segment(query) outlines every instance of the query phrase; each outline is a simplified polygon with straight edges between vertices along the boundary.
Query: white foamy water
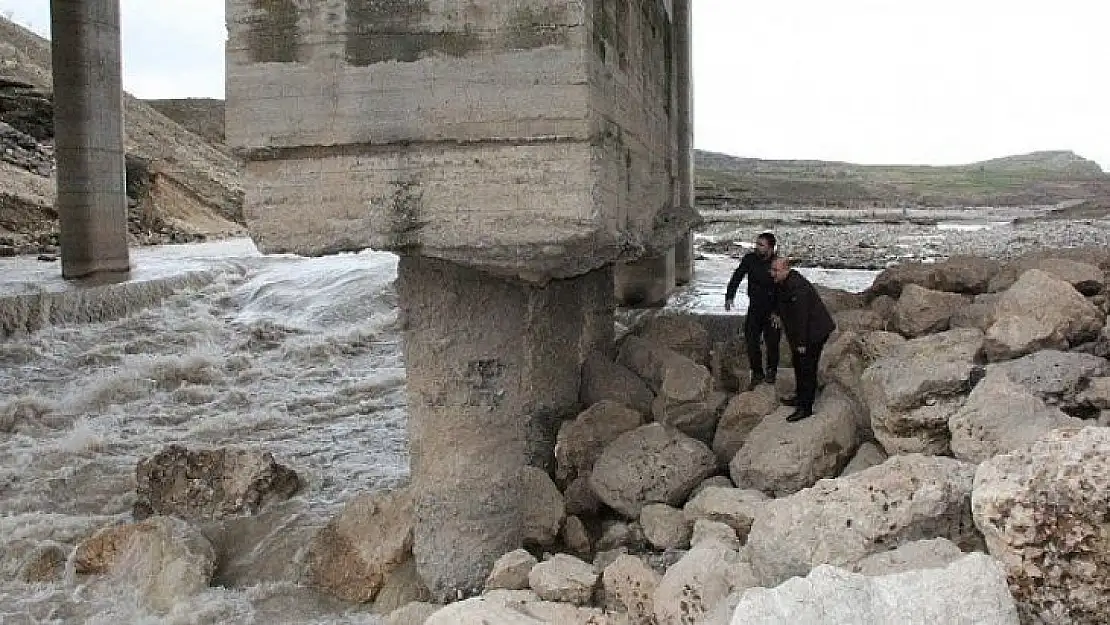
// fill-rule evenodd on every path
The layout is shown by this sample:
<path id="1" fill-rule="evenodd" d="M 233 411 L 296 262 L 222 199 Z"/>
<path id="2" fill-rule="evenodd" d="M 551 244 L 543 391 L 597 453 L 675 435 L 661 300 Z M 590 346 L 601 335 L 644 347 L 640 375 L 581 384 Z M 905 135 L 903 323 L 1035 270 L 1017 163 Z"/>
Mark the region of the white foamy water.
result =
<path id="1" fill-rule="evenodd" d="M 80 623 L 101 624 L 329 623 L 378 624 L 381 619 L 358 608 L 330 601 L 298 586 L 297 546 L 356 493 L 404 484 L 408 469 L 404 376 L 394 288 L 396 256 L 372 251 L 313 259 L 259 255 L 248 240 L 134 250 L 137 273 L 150 277 L 201 268 L 216 276 L 204 286 L 180 291 L 156 306 L 116 321 L 45 329 L 34 334 L 0 339 L 0 624 Z M 67 550 L 98 527 L 130 518 L 136 463 L 172 442 L 196 448 L 236 445 L 264 448 L 303 477 L 307 485 L 294 501 L 261 520 L 264 538 L 223 575 L 230 587 L 214 587 L 192 596 L 163 595 L 155 602 L 132 577 L 79 579 L 71 574 L 56 583 L 28 584 L 16 581 L 21 564 L 35 547 L 56 543 Z M 721 255 L 698 261 L 696 282 L 675 295 L 671 308 L 720 312 L 724 289 L 736 261 Z M 0 262 L 0 291 L 63 287 L 56 265 L 17 258 Z M 802 269 L 815 282 L 857 291 L 869 285 L 876 272 Z M 741 288 L 737 312 L 746 308 Z"/>

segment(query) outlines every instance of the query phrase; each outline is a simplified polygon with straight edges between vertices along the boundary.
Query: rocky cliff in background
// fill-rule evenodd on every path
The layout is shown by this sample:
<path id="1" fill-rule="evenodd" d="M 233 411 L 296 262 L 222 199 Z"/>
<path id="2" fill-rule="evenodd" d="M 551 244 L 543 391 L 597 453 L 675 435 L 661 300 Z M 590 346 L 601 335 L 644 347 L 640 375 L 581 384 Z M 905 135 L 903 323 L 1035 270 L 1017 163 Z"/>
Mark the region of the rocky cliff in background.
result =
<path id="1" fill-rule="evenodd" d="M 125 116 L 130 234 L 135 244 L 193 240 L 243 233 L 241 165 L 232 157 L 134 97 L 125 95 Z M 49 42 L 8 20 L 0 19 L 0 254 L 51 251 L 56 244 L 58 222 L 54 208 L 53 113 Z"/>

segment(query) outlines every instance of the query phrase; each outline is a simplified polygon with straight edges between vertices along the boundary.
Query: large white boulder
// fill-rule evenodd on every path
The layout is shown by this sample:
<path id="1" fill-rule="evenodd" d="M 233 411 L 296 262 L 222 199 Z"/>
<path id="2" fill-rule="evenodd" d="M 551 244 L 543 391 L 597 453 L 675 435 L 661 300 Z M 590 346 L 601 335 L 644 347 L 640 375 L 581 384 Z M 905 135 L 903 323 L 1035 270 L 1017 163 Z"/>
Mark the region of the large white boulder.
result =
<path id="1" fill-rule="evenodd" d="M 677 562 L 669 568 L 657 587 L 653 602 L 655 618 L 658 625 L 683 625 L 696 622 L 727 597 L 731 592 L 756 585 L 756 580 L 748 563 L 740 553 L 721 543 L 705 542 L 694 547 Z"/>
<path id="2" fill-rule="evenodd" d="M 973 376 L 980 370 L 976 362 L 983 345 L 983 334 L 979 330 L 964 328 L 911 340 L 890 350 L 887 355 L 875 361 L 864 372 L 861 378 L 862 392 L 870 414 L 874 436 L 889 454 L 912 453 L 945 454 L 949 448 L 948 419 L 958 408 L 964 394 L 971 389 Z"/>
<path id="3" fill-rule="evenodd" d="M 858 424 L 858 406 L 845 392 L 834 386 L 825 388 L 815 403 L 813 416 L 798 422 L 789 423 L 786 419 L 793 409 L 783 408 L 766 417 L 753 429 L 744 445 L 728 465 L 732 481 L 740 488 L 758 490 L 777 496 L 793 493 L 812 485 L 822 478 L 835 477 L 851 459 L 859 443 Z"/>
<path id="4" fill-rule="evenodd" d="M 672 506 L 681 506 L 694 488 L 716 471 L 717 461 L 712 451 L 703 443 L 687 436 L 675 429 L 656 423 L 652 423 L 622 435 L 606 448 L 596 462 L 589 479 L 590 486 L 602 501 L 630 519 L 638 519 L 642 506 L 651 503 L 665 503 Z"/>
<path id="5" fill-rule="evenodd" d="M 753 588 L 743 594 L 734 612 L 732 625 L 815 625 L 838 624 L 867 625 L 1019 625 L 1018 615 L 1006 584 L 1005 572 L 999 563 L 985 554 L 970 554 L 943 568 L 913 571 L 878 577 L 869 577 L 826 565 L 819 566 L 806 577 L 796 577 L 775 588 Z"/>
<path id="6" fill-rule="evenodd" d="M 1110 472 L 1110 427 L 1056 430 L 1036 442 L 983 462 L 976 475 L 972 503 L 975 522 L 984 535 L 989 552 L 1003 563 L 1009 577 L 1010 586 L 1025 622 L 1053 625 L 1090 625 L 1110 623 Z"/>
<path id="7" fill-rule="evenodd" d="M 601 400 L 580 413 L 575 419 L 566 421 L 560 426 L 557 437 L 555 451 L 557 466 L 557 477 L 565 482 L 589 473 L 594 463 L 605 447 L 622 434 L 643 425 L 644 418 L 641 413 L 613 400 Z"/>
<path id="8" fill-rule="evenodd" d="M 1024 387 L 1012 382 L 1002 370 L 992 370 L 973 390 L 964 405 L 948 421 L 951 434 L 951 449 L 956 458 L 977 463 L 1033 442 L 1048 432 L 1059 427 L 1082 426 L 1082 420 L 1071 417 L 1032 394 Z"/>
<path id="9" fill-rule="evenodd" d="M 1105 316 L 1070 284 L 1044 271 L 1033 269 L 1022 274 L 1015 283 L 1000 296 L 995 305 L 994 316 L 995 321 L 987 331 L 983 348 L 989 360 L 996 361 L 1011 359 L 1042 349 L 1064 349 L 1096 337 L 1104 324 Z"/>
<path id="10" fill-rule="evenodd" d="M 893 313 L 894 328 L 906 337 L 916 337 L 948 330 L 951 318 L 954 312 L 970 303 L 970 298 L 961 294 L 930 290 L 911 283 L 905 287 L 895 305 Z"/>
<path id="11" fill-rule="evenodd" d="M 753 565 L 764 585 L 775 585 L 793 576 L 806 574 L 817 565 L 851 566 L 866 557 L 916 540 L 939 537 L 948 538 L 965 550 L 973 550 L 981 541 L 971 518 L 970 502 L 975 466 L 949 458 L 915 455 L 893 456 L 881 465 L 841 478 L 820 481 L 813 487 L 783 498 L 765 502 L 754 520 L 747 543 Z"/>

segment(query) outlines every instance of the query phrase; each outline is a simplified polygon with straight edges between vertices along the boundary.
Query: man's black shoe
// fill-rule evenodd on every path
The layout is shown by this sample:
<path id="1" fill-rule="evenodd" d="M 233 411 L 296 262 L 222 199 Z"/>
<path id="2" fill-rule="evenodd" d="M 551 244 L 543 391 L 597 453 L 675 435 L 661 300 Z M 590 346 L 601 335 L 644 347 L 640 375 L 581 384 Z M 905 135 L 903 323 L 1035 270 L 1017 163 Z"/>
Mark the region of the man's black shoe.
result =
<path id="1" fill-rule="evenodd" d="M 805 419 L 809 417 L 813 414 L 811 410 L 803 408 L 798 408 L 790 415 L 785 419 L 789 422 L 796 422 Z"/>
<path id="2" fill-rule="evenodd" d="M 775 384 L 777 377 L 777 372 L 772 371 L 767 374 L 764 381 L 769 384 Z"/>
<path id="3" fill-rule="evenodd" d="M 753 391 L 757 389 L 759 385 L 763 382 L 765 378 L 761 373 L 757 375 L 752 375 L 750 382 L 747 389 L 749 391 Z"/>

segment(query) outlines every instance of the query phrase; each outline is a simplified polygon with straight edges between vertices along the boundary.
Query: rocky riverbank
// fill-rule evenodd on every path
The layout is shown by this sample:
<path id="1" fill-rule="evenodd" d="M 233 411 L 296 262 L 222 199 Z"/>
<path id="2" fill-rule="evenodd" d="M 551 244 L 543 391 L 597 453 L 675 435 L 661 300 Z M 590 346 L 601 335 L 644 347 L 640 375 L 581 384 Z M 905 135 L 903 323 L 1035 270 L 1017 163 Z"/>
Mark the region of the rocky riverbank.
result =
<path id="1" fill-rule="evenodd" d="M 850 218 L 830 218 L 825 214 L 813 215 L 805 211 L 783 211 L 759 217 L 735 216 L 727 219 L 717 217 L 701 229 L 696 245 L 701 251 L 739 256 L 751 249 L 752 243 L 760 232 L 771 230 L 778 237 L 780 253 L 794 257 L 798 265 L 837 268 L 882 269 L 895 263 L 919 261 L 933 262 L 957 255 L 970 255 L 1006 260 L 1040 249 L 1110 247 L 1110 211 L 1095 212 L 1084 218 L 1059 218 L 1054 212 L 1042 209 L 993 213 L 969 209 L 955 217 L 952 212 L 922 210 L 907 218 L 888 217 L 881 221 L 854 216 Z"/>
<path id="2" fill-rule="evenodd" d="M 22 534 L 0 555 L 0 571 L 27 584 L 78 584 L 97 590 L 123 584 L 144 614 L 164 614 L 212 593 L 211 585 L 261 592 L 257 583 L 286 584 L 291 598 L 337 617 L 312 622 L 409 625 L 789 625 L 827 622 L 982 625 L 1092 625 L 1110 622 L 1110 543 L 1104 516 L 1110 501 L 1110 297 L 1110 249 L 1032 253 L 1010 262 L 965 256 L 928 264 L 907 263 L 883 271 L 865 293 L 822 290 L 839 326 L 823 353 L 815 416 L 797 423 L 786 422 L 794 384 L 789 368 L 774 383 L 746 390 L 746 359 L 737 338 L 742 317 L 657 312 L 638 319 L 607 354 L 593 353 L 583 367 L 580 412 L 561 422 L 551 471 L 528 467 L 521 476 L 525 508 L 518 528 L 523 548 L 507 554 L 474 554 L 491 566 L 485 584 L 446 606 L 435 603 L 413 565 L 413 494 L 406 487 L 345 495 L 306 521 L 303 493 L 342 480 L 327 462 L 301 475 L 311 454 L 267 454 L 278 440 L 251 450 L 166 448 L 141 459 L 126 481 L 135 491 L 129 517 L 91 518 L 68 533 Z M 50 423 L 49 407 L 23 402 L 0 423 L 0 432 L 19 432 Z M 205 378 L 192 372 L 174 396 L 203 399 Z M 283 340 L 274 327 L 251 338 L 265 354 Z M 295 422 L 314 418 L 318 402 Z"/>

